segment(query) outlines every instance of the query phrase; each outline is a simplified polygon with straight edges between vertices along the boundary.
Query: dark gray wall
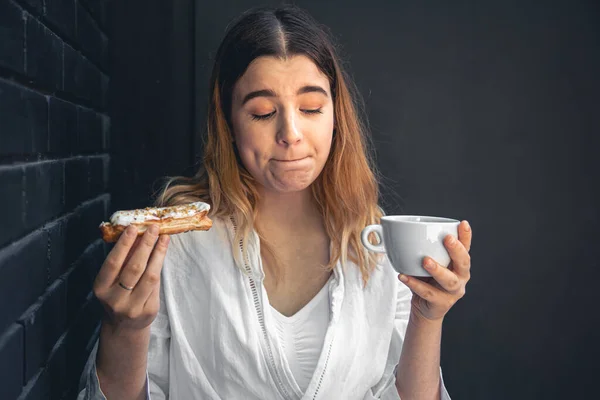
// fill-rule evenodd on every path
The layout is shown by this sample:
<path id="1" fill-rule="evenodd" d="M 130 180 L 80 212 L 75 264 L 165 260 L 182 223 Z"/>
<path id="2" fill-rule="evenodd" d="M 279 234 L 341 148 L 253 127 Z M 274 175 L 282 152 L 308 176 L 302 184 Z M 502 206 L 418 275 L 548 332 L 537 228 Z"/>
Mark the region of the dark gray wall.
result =
<path id="1" fill-rule="evenodd" d="M 598 232 L 599 130 L 600 8 L 595 1 L 428 1 L 328 1 L 306 0 L 295 2 L 309 10 L 338 37 L 351 70 L 365 98 L 381 171 L 385 176 L 383 202 L 388 213 L 441 215 L 470 220 L 474 229 L 473 276 L 464 299 L 448 315 L 444 329 L 442 360 L 446 383 L 454 399 L 491 399 L 576 398 L 591 394 L 595 377 L 592 370 L 600 349 L 592 335 L 600 317 L 594 306 L 599 267 Z M 112 85 L 113 147 L 122 153 L 111 155 L 114 204 L 140 205 L 147 199 L 152 181 L 165 174 L 190 172 L 201 150 L 198 134 L 205 126 L 207 84 L 213 55 L 230 19 L 253 5 L 266 4 L 248 0 L 209 2 L 178 1 L 172 2 L 119 2 L 115 7 L 115 49 Z"/>
<path id="2" fill-rule="evenodd" d="M 111 186 L 113 210 L 146 206 L 154 190 L 159 188 L 158 178 L 168 175 L 191 174 L 193 162 L 193 103 L 194 43 L 193 30 L 194 4 L 192 0 L 161 1 L 111 1 L 112 28 L 115 39 L 111 61 L 112 70 L 116 72 L 112 78 L 109 106 L 110 112 L 114 119 L 111 135 Z"/>
<path id="3" fill-rule="evenodd" d="M 39 0 L 0 0 L 0 210 L 0 368 L 0 400 L 74 399 L 80 373 L 91 348 L 103 309 L 92 295 L 92 282 L 107 252 L 97 227 L 100 221 L 105 220 L 111 199 L 108 193 L 108 172 L 110 161 L 109 137 L 110 123 L 106 106 L 106 94 L 110 78 L 108 59 L 110 44 L 105 1 L 95 0 L 43 1 Z"/>
<path id="4" fill-rule="evenodd" d="M 527 2 L 434 2 L 398 2 L 396 7 L 375 1 L 369 9 L 315 6 L 312 10 L 340 34 L 367 102 L 382 173 L 391 180 L 385 193 L 390 209 L 400 213 L 450 216 L 469 219 L 474 227 L 473 278 L 466 297 L 449 315 L 445 324 L 442 363 L 451 393 L 458 399 L 551 398 L 577 398 L 592 392 L 592 368 L 599 352 L 592 339 L 592 322 L 598 320 L 598 312 L 592 312 L 599 263 L 598 188 L 600 165 L 598 161 L 600 40 L 598 8 L 582 2 L 546 2 L 537 6 Z"/>

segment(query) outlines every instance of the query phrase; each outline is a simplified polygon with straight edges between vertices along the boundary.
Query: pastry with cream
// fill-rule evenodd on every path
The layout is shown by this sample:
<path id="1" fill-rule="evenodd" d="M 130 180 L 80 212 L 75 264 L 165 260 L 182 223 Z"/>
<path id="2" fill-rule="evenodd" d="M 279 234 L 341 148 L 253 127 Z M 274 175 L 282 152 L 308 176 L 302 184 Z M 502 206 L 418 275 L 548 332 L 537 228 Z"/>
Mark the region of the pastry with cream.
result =
<path id="1" fill-rule="evenodd" d="M 99 227 L 102 233 L 103 240 L 106 242 L 116 242 L 120 236 L 129 225 L 135 225 L 138 230 L 138 236 L 142 235 L 150 225 L 155 224 L 159 226 L 159 234 L 176 234 L 194 230 L 209 230 L 212 226 L 212 222 L 207 215 L 210 208 L 209 204 L 202 202 L 196 202 L 187 204 L 165 207 L 149 207 L 142 209 L 116 211 L 110 218 L 110 222 L 102 222 Z"/>

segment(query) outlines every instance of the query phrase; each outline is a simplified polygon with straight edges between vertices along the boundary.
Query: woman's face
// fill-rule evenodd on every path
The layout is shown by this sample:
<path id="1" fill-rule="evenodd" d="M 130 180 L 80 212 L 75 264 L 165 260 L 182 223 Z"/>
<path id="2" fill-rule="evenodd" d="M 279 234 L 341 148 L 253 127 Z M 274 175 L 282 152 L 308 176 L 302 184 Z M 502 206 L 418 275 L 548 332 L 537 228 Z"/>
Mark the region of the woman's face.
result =
<path id="1" fill-rule="evenodd" d="M 334 123 L 334 114 L 329 82 L 327 78 L 310 59 L 304 56 L 294 56 L 285 60 L 273 57 L 259 57 L 252 62 L 244 74 L 235 84 L 232 99 L 232 122 L 235 140 L 243 164 L 250 173 L 267 191 L 278 192 L 293 192 L 305 189 L 313 183 L 321 172 L 330 153 Z"/>

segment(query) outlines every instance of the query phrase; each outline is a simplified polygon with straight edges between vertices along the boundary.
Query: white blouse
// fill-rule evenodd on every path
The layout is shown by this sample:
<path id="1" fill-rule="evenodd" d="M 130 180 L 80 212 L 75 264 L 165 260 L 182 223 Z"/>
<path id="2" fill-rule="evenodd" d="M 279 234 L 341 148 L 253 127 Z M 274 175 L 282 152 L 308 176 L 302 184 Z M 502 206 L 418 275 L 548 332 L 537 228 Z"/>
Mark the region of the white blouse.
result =
<path id="1" fill-rule="evenodd" d="M 322 350 L 326 332 L 330 319 L 330 303 L 329 292 L 330 278 L 320 291 L 301 309 L 293 315 L 288 317 L 280 313 L 270 305 L 277 332 L 277 337 L 290 369 L 295 380 L 302 392 L 306 391 L 312 377 Z"/>
<path id="2" fill-rule="evenodd" d="M 330 315 L 321 351 L 308 386 L 302 389 L 290 367 L 278 338 L 276 318 L 270 308 L 264 284 L 264 273 L 260 252 L 260 239 L 253 231 L 248 240 L 248 256 L 239 267 L 233 257 L 235 251 L 240 256 L 240 244 L 233 240 L 236 228 L 231 221 L 215 218 L 210 231 L 194 231 L 172 236 L 161 275 L 160 310 L 151 327 L 147 369 L 147 398 L 153 400 L 186 400 L 191 399 L 214 400 L 238 399 L 251 400 L 328 400 L 333 399 L 356 400 L 399 400 L 395 377 L 410 313 L 411 291 L 397 279 L 397 275 L 386 258 L 382 258 L 365 287 L 359 268 L 351 262 L 337 263 L 326 291 L 329 295 Z M 95 366 L 97 343 L 83 373 L 78 400 L 106 400 L 100 388 Z M 450 399 L 441 379 L 441 400 Z"/>

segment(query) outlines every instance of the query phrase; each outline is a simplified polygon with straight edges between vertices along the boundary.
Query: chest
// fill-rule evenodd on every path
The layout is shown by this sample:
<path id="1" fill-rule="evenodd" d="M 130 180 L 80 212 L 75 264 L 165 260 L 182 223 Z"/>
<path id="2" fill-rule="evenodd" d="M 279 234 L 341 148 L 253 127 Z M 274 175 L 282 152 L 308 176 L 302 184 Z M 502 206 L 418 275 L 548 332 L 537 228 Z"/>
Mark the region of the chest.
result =
<path id="1" fill-rule="evenodd" d="M 286 316 L 292 316 L 309 303 L 325 285 L 331 274 L 326 268 L 329 261 L 329 241 L 325 239 L 318 241 L 308 241 L 304 243 L 293 243 L 276 249 L 275 257 L 268 254 L 263 255 L 262 260 L 265 273 L 264 285 L 268 296 L 269 302 L 277 311 Z"/>

